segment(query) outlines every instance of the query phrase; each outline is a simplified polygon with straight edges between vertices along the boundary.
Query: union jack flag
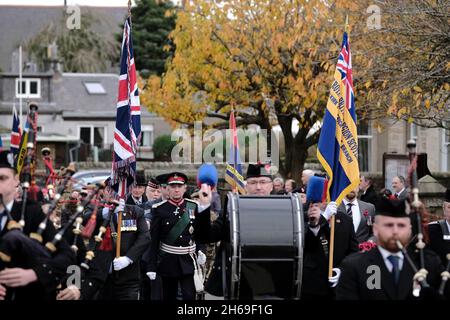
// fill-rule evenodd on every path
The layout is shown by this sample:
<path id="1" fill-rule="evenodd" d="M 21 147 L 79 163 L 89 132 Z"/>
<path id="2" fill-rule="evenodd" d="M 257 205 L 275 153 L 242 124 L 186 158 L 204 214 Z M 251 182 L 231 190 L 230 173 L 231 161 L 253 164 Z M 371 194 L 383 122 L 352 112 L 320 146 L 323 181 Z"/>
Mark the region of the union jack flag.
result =
<path id="1" fill-rule="evenodd" d="M 111 181 L 111 185 L 121 198 L 125 197 L 128 187 L 134 182 L 136 169 L 136 153 L 141 134 L 140 105 L 136 74 L 136 70 L 132 43 L 131 26 L 131 17 L 128 17 L 124 25 L 123 37 L 121 49 L 121 57 L 119 83 L 116 120 L 116 125 L 114 133 L 114 155 L 112 167 Z"/>
<path id="2" fill-rule="evenodd" d="M 332 83 L 319 139 L 317 153 L 317 157 L 327 173 L 330 179 L 327 185 L 327 201 L 336 201 L 339 205 L 345 196 L 359 184 L 358 143 L 352 73 L 352 69 L 350 47 L 347 32 L 344 32 L 341 50 L 339 54 L 333 82 Z"/>
<path id="3" fill-rule="evenodd" d="M 341 50 L 338 59 L 337 66 L 337 70 L 341 73 L 342 81 L 344 82 L 346 89 L 345 96 L 347 97 L 345 100 L 346 104 L 345 105 L 348 110 L 354 108 L 354 99 L 353 84 L 352 67 L 350 46 L 348 40 L 348 36 L 346 32 L 345 32 L 343 37 L 343 41 Z"/>
<path id="4" fill-rule="evenodd" d="M 19 150 L 19 146 L 21 141 L 21 135 L 22 137 L 20 126 L 20 122 L 15 106 L 13 108 L 13 118 L 11 135 L 10 144 L 10 149 L 12 153 L 16 156 Z"/>

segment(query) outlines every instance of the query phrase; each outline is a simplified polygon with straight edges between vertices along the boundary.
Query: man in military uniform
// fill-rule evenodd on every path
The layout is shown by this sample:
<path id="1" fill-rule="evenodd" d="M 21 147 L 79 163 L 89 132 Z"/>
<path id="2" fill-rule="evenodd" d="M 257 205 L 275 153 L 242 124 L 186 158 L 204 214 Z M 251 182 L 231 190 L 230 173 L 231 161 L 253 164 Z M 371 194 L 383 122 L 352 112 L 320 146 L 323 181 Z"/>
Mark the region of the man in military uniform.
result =
<path id="1" fill-rule="evenodd" d="M 209 229 L 210 217 L 209 204 L 211 200 L 211 196 L 198 206 L 193 200 L 182 198 L 186 188 L 187 177 L 181 172 L 172 172 L 167 177 L 169 199 L 152 206 L 150 262 L 147 274 L 151 280 L 155 279 L 157 274 L 161 275 L 164 300 L 175 300 L 177 296 L 178 285 L 180 285 L 183 300 L 194 300 L 196 292 L 193 274 L 197 268 L 196 247 L 195 241 Z"/>
<path id="2" fill-rule="evenodd" d="M 337 300 L 399 300 L 412 299 L 417 296 L 436 299 L 436 291 L 440 283 L 440 274 L 443 269 L 438 256 L 430 250 L 424 249 L 425 268 L 428 272 L 425 279 L 430 287 L 422 287 L 419 292 L 417 285 L 413 286 L 415 273 L 407 258 L 399 248 L 397 242 L 398 241 L 408 249 L 408 255 L 417 266 L 419 265 L 419 254 L 412 248 L 407 247 L 411 239 L 412 227 L 409 215 L 409 210 L 404 201 L 381 199 L 377 205 L 377 212 L 373 226 L 373 231 L 376 238 L 377 247 L 367 252 L 356 253 L 346 258 L 342 263 L 342 273 L 337 286 L 336 293 Z"/>
<path id="3" fill-rule="evenodd" d="M 443 203 L 443 213 L 444 219 L 430 223 L 429 226 L 429 248 L 439 255 L 444 266 L 446 267 L 450 260 L 446 257 L 450 254 L 450 189 L 446 189 L 445 196 Z"/>
<path id="4" fill-rule="evenodd" d="M 103 300 L 138 300 L 140 293 L 140 261 L 143 253 L 150 243 L 150 238 L 147 224 L 144 217 L 144 213 L 142 209 L 135 205 L 125 205 L 121 199 L 118 205 L 115 209 L 109 227 L 111 231 L 111 238 L 108 237 L 108 230 L 94 260 L 100 265 L 106 278 L 104 287 L 100 291 L 99 298 Z M 117 233 L 119 226 L 121 229 L 121 236 L 120 257 L 114 258 L 116 250 Z M 121 226 L 118 225 L 118 213 L 122 211 L 122 222 Z"/>
<path id="5" fill-rule="evenodd" d="M 161 300 L 162 296 L 162 290 L 161 279 L 159 275 L 157 275 L 155 280 L 150 280 L 146 275 L 147 271 L 149 267 L 151 247 L 149 246 L 145 251 L 142 257 L 141 262 L 141 300 Z M 167 200 L 167 174 L 161 174 L 155 178 L 150 179 L 147 189 L 152 188 L 158 188 L 159 194 L 158 198 L 154 199 L 147 198 L 150 199 L 139 207 L 144 208 L 144 216 L 150 230 L 151 223 L 152 217 L 152 206 L 165 200 Z"/>
<path id="6" fill-rule="evenodd" d="M 18 229 L 11 230 L 7 228 L 21 219 L 22 203 L 18 203 L 14 199 L 19 181 L 13 162 L 13 154 L 4 150 L 0 154 L 0 194 L 2 198 L 0 206 L 0 299 L 29 300 L 54 300 L 56 296 L 56 288 L 62 276 L 66 274 L 67 267 L 75 262 L 75 256 L 66 241 L 62 240 L 58 243 L 56 252 L 52 254 L 40 243 L 28 237 L 31 232 L 36 232 L 40 223 L 44 221 L 45 216 L 40 207 L 37 203 L 27 202 L 25 210 L 23 232 Z M 47 220 L 46 227 L 42 235 L 43 244 L 52 241 L 56 233 L 51 221 Z"/>
<path id="7" fill-rule="evenodd" d="M 150 201 L 158 199 L 161 197 L 161 192 L 159 188 L 159 183 L 157 179 L 155 178 L 150 178 L 146 190 L 146 195 L 148 200 Z"/>

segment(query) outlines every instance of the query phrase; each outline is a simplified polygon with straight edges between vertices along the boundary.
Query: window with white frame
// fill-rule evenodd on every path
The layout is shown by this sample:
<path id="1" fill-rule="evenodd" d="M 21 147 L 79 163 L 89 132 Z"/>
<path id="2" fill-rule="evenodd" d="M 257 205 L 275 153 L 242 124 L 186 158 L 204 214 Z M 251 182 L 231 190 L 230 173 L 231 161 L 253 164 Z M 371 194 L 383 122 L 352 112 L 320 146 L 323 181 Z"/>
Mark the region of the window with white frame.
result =
<path id="1" fill-rule="evenodd" d="M 40 79 L 30 78 L 22 78 L 21 82 L 19 78 L 16 78 L 16 86 L 15 84 L 16 90 L 15 89 L 16 94 L 16 98 L 40 98 L 41 96 L 41 83 Z"/>
<path id="2" fill-rule="evenodd" d="M 100 148 L 104 148 L 105 145 L 107 141 L 106 140 L 106 128 L 102 126 L 82 126 L 80 127 L 79 128 L 79 138 L 83 143 L 88 144 L 99 147 Z"/>
<path id="3" fill-rule="evenodd" d="M 145 147 L 150 147 L 153 145 L 154 137 L 153 125 L 142 125 L 141 128 L 141 132 L 142 136 L 140 146 Z"/>
<path id="4" fill-rule="evenodd" d="M 370 170 L 371 147 L 372 141 L 372 132 L 370 122 L 365 120 L 363 120 L 358 123 L 357 127 L 358 139 L 358 155 L 359 167 L 360 171 L 365 172 L 371 171 Z"/>

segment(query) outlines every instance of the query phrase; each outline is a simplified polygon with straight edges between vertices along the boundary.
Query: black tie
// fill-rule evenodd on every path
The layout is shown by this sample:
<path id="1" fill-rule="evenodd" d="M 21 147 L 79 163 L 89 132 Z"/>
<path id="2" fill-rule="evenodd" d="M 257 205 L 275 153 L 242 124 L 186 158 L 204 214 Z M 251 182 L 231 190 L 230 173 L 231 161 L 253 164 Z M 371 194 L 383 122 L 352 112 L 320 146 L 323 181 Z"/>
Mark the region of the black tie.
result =
<path id="1" fill-rule="evenodd" d="M 347 214 L 351 217 L 352 217 L 352 209 L 353 203 L 348 203 L 347 206 L 348 206 L 347 210 Z"/>

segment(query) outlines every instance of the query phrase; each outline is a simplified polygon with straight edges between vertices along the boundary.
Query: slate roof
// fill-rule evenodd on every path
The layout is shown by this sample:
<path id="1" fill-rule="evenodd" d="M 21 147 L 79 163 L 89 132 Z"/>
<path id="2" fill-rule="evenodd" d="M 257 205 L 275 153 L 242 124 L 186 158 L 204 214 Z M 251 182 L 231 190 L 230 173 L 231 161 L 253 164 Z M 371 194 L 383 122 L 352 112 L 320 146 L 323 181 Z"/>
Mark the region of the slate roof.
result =
<path id="1" fill-rule="evenodd" d="M 3 72 L 13 71 L 11 68 L 11 58 L 14 51 L 21 43 L 23 44 L 40 32 L 43 28 L 51 22 L 55 23 L 59 21 L 65 11 L 64 6 L 38 6 L 0 5 L 0 31 L 2 29 L 0 51 L 0 67 Z M 94 22 L 92 26 L 94 30 L 100 33 L 106 38 L 113 39 L 115 33 L 121 33 L 120 24 L 124 21 L 127 11 L 127 7 L 86 7 L 81 6 L 81 19 L 83 19 L 83 13 L 89 10 L 98 21 Z M 27 61 L 25 55 L 22 61 Z"/>
<path id="2" fill-rule="evenodd" d="M 116 103 L 118 88 L 118 75 L 105 73 L 65 73 L 52 79 L 52 100 L 50 103 L 37 100 L 39 108 L 39 113 L 55 113 L 62 114 L 64 119 L 110 119 L 115 119 L 116 115 Z M 86 82 L 97 82 L 101 84 L 105 90 L 105 94 L 89 94 L 84 84 Z M 0 113 L 8 114 L 12 111 L 13 101 L 0 101 Z M 155 115 L 149 112 L 146 108 L 141 106 L 141 117 L 154 117 Z M 16 108 L 18 103 L 16 100 Z"/>

